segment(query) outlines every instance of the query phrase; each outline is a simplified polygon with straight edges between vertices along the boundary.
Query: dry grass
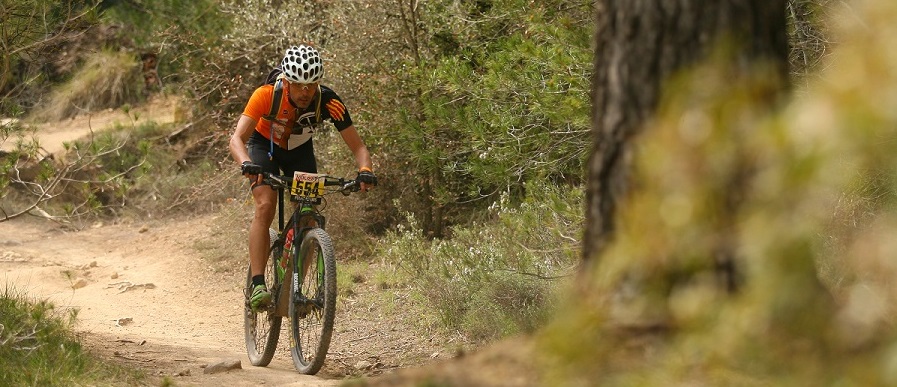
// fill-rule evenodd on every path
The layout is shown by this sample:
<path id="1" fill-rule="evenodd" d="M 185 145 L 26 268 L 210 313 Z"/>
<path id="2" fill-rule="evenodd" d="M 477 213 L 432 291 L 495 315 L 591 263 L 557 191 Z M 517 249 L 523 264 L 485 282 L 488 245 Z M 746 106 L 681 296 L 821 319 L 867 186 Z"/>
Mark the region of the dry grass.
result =
<path id="1" fill-rule="evenodd" d="M 79 70 L 75 72 L 70 80 L 55 90 L 48 101 L 37 108 L 30 114 L 30 120 L 38 122 L 56 121 L 81 114 L 109 108 L 117 108 L 126 104 L 140 101 L 143 83 L 138 60 L 130 52 L 122 51 L 100 50 L 89 56 Z"/>

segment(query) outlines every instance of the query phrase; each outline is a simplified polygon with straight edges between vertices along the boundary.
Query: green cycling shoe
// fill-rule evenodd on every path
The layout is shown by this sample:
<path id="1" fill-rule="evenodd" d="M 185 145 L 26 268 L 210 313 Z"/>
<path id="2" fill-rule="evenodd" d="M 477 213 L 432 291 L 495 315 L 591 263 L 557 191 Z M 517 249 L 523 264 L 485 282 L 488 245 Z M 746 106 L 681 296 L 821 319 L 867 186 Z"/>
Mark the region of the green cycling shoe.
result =
<path id="1" fill-rule="evenodd" d="M 270 292 L 266 289 L 265 285 L 256 285 L 253 289 L 252 293 L 249 299 L 251 310 L 256 311 L 263 307 L 268 306 L 271 300 L 272 296 Z"/>

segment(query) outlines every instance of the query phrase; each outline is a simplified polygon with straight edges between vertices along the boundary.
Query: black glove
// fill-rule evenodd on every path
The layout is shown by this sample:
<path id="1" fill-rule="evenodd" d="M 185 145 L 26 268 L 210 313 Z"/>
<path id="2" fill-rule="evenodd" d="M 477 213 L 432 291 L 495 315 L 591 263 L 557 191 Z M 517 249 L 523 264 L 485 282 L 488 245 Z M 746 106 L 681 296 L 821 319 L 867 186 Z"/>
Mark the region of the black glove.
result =
<path id="1" fill-rule="evenodd" d="M 244 161 L 241 166 L 241 173 L 244 175 L 258 175 L 262 173 L 262 167 L 249 161 Z"/>
<path id="2" fill-rule="evenodd" d="M 358 172 L 356 179 L 356 181 L 374 186 L 378 185 L 377 184 L 377 179 L 373 172 L 364 170 Z"/>

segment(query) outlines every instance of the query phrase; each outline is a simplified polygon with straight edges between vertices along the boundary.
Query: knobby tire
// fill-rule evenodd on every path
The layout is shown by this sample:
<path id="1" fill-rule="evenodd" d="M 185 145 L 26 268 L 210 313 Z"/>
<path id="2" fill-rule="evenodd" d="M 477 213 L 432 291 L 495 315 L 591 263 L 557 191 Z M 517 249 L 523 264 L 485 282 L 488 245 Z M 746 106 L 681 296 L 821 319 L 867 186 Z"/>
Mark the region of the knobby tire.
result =
<path id="1" fill-rule="evenodd" d="M 308 231 L 303 238 L 298 254 L 302 254 L 303 261 L 312 260 L 302 282 L 301 293 L 291 290 L 290 314 L 291 354 L 295 368 L 301 373 L 311 375 L 317 373 L 323 365 L 331 340 L 335 316 L 336 298 L 336 262 L 331 238 L 323 229 L 315 228 Z M 298 301 L 300 294 L 315 301 L 317 306 L 311 307 Z M 318 278 L 319 269 L 323 269 L 322 278 Z M 291 282 L 289 286 L 296 285 Z"/>
<path id="2" fill-rule="evenodd" d="M 267 366 L 272 359 L 276 349 L 280 332 L 282 317 L 273 315 L 275 302 L 272 298 L 271 307 L 260 309 L 256 312 L 252 311 L 248 301 L 252 290 L 252 277 L 251 268 L 247 268 L 247 277 L 245 290 L 244 323 L 247 354 L 253 366 Z M 272 228 L 270 232 L 271 244 L 271 253 L 266 270 L 266 286 L 276 298 L 277 292 L 277 287 L 275 283 L 275 265 L 283 251 L 283 241 L 276 242 L 277 234 Z"/>

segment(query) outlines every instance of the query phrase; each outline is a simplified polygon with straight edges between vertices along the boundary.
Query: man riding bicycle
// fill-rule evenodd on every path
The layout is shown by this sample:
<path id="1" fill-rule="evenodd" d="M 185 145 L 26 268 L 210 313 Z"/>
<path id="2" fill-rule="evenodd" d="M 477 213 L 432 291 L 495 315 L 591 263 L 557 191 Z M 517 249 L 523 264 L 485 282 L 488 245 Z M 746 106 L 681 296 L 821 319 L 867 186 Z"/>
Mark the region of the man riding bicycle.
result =
<path id="1" fill-rule="evenodd" d="M 270 243 L 269 229 L 275 214 L 277 199 L 277 191 L 262 182 L 262 172 L 292 176 L 295 171 L 317 173 L 312 137 L 316 126 L 325 120 L 330 120 L 354 155 L 358 168 L 357 181 L 361 182 L 361 190 L 366 191 L 377 185 L 377 179 L 373 172 L 370 154 L 354 126 L 348 111 L 337 94 L 329 87 L 319 84 L 323 74 L 323 63 L 317 50 L 313 46 L 301 44 L 288 49 L 279 67 L 281 72 L 274 84 L 266 84 L 256 89 L 250 98 L 238 122 L 229 143 L 229 149 L 233 158 L 241 167 L 241 173 L 250 179 L 255 206 L 255 213 L 249 229 L 249 249 L 252 290 L 250 297 L 250 305 L 254 310 L 270 302 L 271 294 L 266 287 L 264 277 Z"/>

